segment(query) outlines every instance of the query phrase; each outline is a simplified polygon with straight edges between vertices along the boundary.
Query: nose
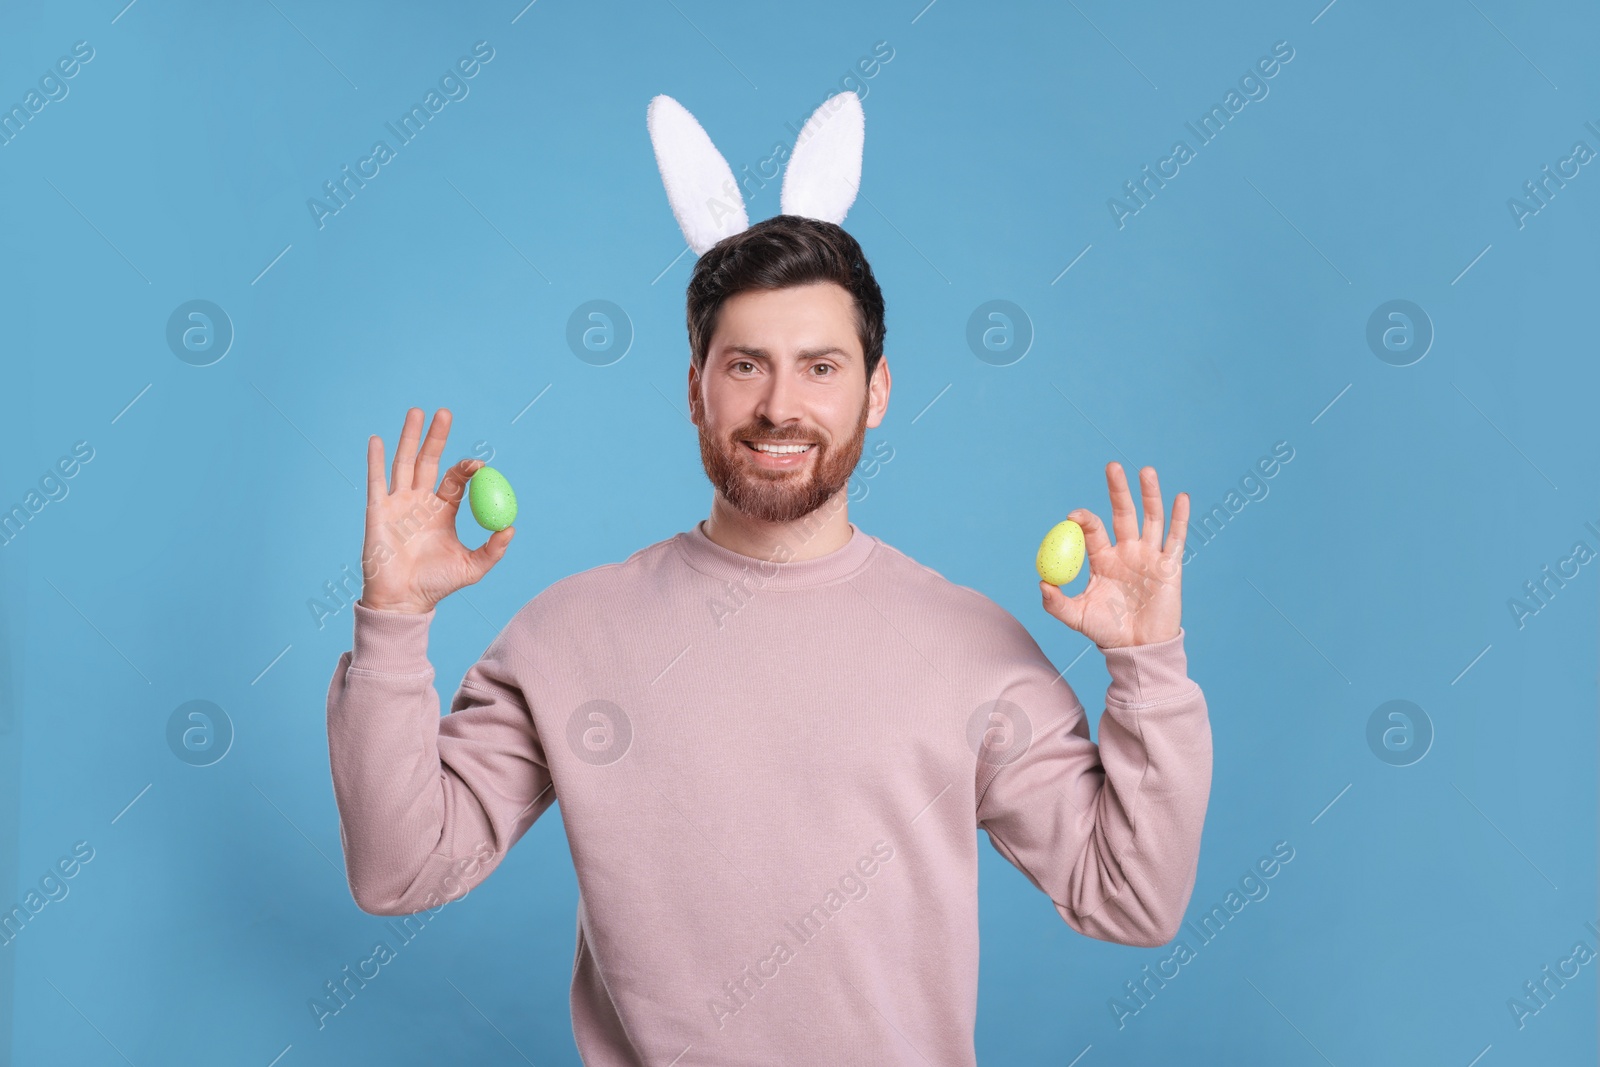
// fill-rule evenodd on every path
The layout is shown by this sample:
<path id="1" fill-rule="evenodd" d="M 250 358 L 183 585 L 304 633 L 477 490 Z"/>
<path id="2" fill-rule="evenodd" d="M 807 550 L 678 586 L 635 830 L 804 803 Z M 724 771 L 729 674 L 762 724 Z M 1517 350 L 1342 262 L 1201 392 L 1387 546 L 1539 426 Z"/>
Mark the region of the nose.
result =
<path id="1" fill-rule="evenodd" d="M 791 373 L 785 369 L 769 375 L 764 390 L 756 406 L 755 413 L 781 429 L 788 423 L 799 420 L 801 416 L 801 397 L 797 382 L 793 381 Z"/>

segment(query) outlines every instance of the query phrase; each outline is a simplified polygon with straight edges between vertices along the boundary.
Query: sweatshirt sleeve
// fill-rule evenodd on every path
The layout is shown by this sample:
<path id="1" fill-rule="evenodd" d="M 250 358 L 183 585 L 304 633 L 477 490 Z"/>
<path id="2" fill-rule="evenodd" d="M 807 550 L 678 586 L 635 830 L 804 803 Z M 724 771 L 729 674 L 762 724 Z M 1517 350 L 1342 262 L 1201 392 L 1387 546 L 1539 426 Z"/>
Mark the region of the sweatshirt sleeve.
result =
<path id="1" fill-rule="evenodd" d="M 1090 741 L 1086 711 L 1023 626 L 1014 620 L 1018 650 L 1002 697 L 1020 710 L 1029 738 L 979 764 L 977 819 L 998 851 L 1049 896 L 1064 921 L 1076 931 L 1101 940 L 1148 947 L 1166 944 L 1176 935 L 1194 886 L 1203 824 L 1208 804 L 1212 765 L 1211 734 L 1204 695 L 1188 674 L 1182 632 L 1165 642 L 1103 650 L 1111 679 L 1100 720 L 1098 745 Z"/>
<path id="2" fill-rule="evenodd" d="M 556 798 L 526 694 L 518 682 L 519 655 L 510 637 L 515 619 L 496 637 L 480 659 L 469 668 L 442 719 L 426 642 L 434 615 L 379 611 L 355 602 L 353 648 L 341 654 L 328 691 L 327 718 L 330 763 L 349 887 L 357 906 L 370 914 L 401 915 L 426 910 L 462 895 L 486 879 L 515 842 Z"/>

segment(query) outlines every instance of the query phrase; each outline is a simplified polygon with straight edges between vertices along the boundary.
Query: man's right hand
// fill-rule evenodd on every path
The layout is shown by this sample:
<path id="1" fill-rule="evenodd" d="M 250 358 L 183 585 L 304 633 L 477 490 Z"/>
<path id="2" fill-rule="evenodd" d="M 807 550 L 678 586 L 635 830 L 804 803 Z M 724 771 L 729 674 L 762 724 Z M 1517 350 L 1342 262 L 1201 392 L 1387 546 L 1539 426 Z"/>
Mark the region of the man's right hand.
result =
<path id="1" fill-rule="evenodd" d="M 385 485 L 383 440 L 375 434 L 369 438 L 367 457 L 367 497 L 361 605 L 377 610 L 425 614 L 450 593 L 480 580 L 503 556 L 515 531 L 513 526 L 497 532 L 475 550 L 468 550 L 455 533 L 455 522 L 468 479 L 485 461 L 465 459 L 448 469 L 437 492 L 434 488 L 451 421 L 449 409 L 439 408 L 418 451 L 425 414 L 422 408 L 408 409 L 394 460 L 392 485 Z"/>

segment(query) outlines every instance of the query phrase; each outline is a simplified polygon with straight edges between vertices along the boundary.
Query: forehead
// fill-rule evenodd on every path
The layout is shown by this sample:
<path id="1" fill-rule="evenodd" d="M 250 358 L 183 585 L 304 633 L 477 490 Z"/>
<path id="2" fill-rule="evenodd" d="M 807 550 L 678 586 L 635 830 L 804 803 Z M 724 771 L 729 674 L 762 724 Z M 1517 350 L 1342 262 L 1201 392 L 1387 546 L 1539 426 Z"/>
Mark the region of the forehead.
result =
<path id="1" fill-rule="evenodd" d="M 711 345 L 714 351 L 734 347 L 759 348 L 774 352 L 835 346 L 859 357 L 861 353 L 853 296 L 844 288 L 831 280 L 779 289 L 749 290 L 739 293 L 725 301 L 719 311 Z"/>

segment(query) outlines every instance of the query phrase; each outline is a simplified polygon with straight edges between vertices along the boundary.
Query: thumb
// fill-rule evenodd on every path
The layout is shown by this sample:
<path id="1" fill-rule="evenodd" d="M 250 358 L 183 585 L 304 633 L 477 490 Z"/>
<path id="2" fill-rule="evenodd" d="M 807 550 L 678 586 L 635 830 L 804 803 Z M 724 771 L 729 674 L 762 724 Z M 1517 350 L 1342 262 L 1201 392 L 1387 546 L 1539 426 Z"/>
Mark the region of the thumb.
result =
<path id="1" fill-rule="evenodd" d="M 514 534 L 514 526 L 510 526 L 492 534 L 486 542 L 469 553 L 469 559 L 476 576 L 475 581 L 482 578 L 505 554 Z"/>
<path id="2" fill-rule="evenodd" d="M 1046 612 L 1069 626 L 1076 628 L 1074 617 L 1081 614 L 1081 609 L 1076 609 L 1074 600 L 1070 598 L 1058 587 L 1041 578 L 1039 583 L 1042 595 L 1042 606 Z"/>

